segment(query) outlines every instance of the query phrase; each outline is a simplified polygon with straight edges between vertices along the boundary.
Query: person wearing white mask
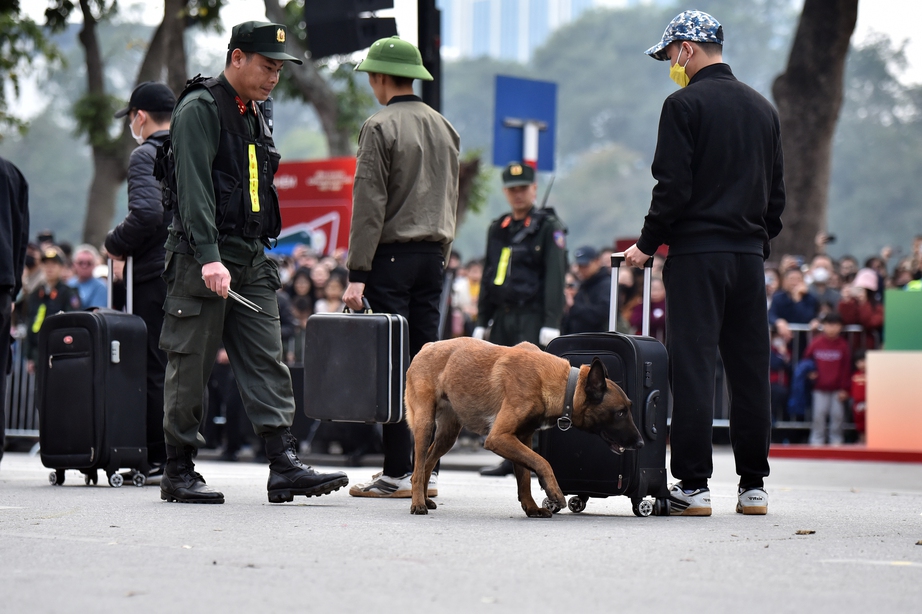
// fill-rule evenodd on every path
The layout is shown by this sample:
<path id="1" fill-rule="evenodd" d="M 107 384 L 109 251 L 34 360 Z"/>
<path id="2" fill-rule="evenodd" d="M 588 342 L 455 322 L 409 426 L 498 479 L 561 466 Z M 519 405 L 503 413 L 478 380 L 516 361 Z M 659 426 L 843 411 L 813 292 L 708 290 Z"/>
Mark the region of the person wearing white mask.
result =
<path id="1" fill-rule="evenodd" d="M 161 476 L 166 457 L 163 429 L 163 391 L 166 356 L 158 346 L 164 317 L 162 308 L 166 295 L 166 283 L 162 278 L 165 259 L 165 243 L 173 213 L 164 210 L 161 200 L 161 188 L 153 173 L 157 150 L 169 137 L 170 120 L 175 101 L 174 93 L 163 83 L 145 82 L 138 85 L 131 94 L 128 106 L 115 114 L 116 119 L 128 116 L 130 132 L 139 145 L 130 155 L 128 175 L 128 215 L 106 236 L 105 247 L 110 257 L 118 261 L 133 256 L 133 311 L 145 321 L 147 328 L 147 427 L 148 462 L 152 467 L 149 479 Z M 157 480 L 151 479 L 148 483 L 155 484 Z"/>
<path id="2" fill-rule="evenodd" d="M 828 304 L 832 309 L 836 309 L 841 299 L 841 293 L 832 286 L 833 264 L 831 258 L 825 255 L 817 255 L 812 259 L 810 269 L 806 275 L 809 279 L 809 292 L 815 296 L 820 304 Z"/>

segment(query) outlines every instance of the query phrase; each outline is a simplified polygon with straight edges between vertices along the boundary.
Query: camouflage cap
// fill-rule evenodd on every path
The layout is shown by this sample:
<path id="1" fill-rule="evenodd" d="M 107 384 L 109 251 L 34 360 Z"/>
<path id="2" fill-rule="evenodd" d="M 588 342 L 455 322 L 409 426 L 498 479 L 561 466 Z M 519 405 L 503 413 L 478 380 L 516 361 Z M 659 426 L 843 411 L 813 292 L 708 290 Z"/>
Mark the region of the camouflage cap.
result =
<path id="1" fill-rule="evenodd" d="M 504 169 L 502 173 L 502 179 L 503 187 L 508 188 L 513 187 L 530 185 L 535 183 L 535 170 L 530 166 L 526 164 L 517 162 L 510 162 Z"/>
<path id="2" fill-rule="evenodd" d="M 674 41 L 689 41 L 703 43 L 716 43 L 722 45 L 724 38 L 722 26 L 714 17 L 707 13 L 695 10 L 688 10 L 677 15 L 669 24 L 665 30 L 661 41 L 656 45 L 648 49 L 645 53 L 655 59 L 663 61 L 668 59 L 665 50 L 668 45 Z"/>

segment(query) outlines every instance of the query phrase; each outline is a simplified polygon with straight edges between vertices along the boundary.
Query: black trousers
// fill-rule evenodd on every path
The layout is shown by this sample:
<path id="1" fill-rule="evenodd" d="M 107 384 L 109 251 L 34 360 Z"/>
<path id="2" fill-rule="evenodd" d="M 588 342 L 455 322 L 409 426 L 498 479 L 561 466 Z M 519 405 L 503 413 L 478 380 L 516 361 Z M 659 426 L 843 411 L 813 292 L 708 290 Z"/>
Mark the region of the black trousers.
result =
<path id="1" fill-rule="evenodd" d="M 10 351 L 11 335 L 10 337 L 12 299 L 9 288 L 2 287 L 0 291 L 0 460 L 2 460 L 5 441 L 5 430 L 6 420 L 5 413 L 7 377 L 10 366 Z"/>
<path id="2" fill-rule="evenodd" d="M 166 295 L 166 283 L 160 276 L 146 281 L 134 283 L 133 300 L 133 313 L 143 319 L 147 327 L 147 407 L 146 418 L 148 457 L 150 463 L 160 464 L 166 462 L 166 454 L 163 430 L 164 402 L 164 377 L 167 361 L 165 352 L 158 346 L 164 319 L 163 305 Z M 113 303 L 118 310 L 125 305 L 125 284 L 119 284 L 113 288 Z"/>
<path id="3" fill-rule="evenodd" d="M 709 253 L 668 257 L 664 268 L 667 328 L 666 342 L 669 355 L 669 374 L 673 397 L 673 410 L 670 434 L 672 475 L 689 488 L 704 487 L 713 473 L 712 440 L 716 373 L 718 348 L 723 359 L 730 397 L 730 437 L 741 487 L 761 487 L 765 476 L 769 474 L 768 454 L 771 430 L 769 371 L 770 351 L 762 256 L 751 254 Z"/>
<path id="4" fill-rule="evenodd" d="M 438 340 L 439 307 L 444 271 L 444 262 L 440 246 L 434 243 L 412 243 L 380 246 L 373 260 L 372 269 L 364 290 L 364 294 L 374 312 L 400 314 L 408 320 L 410 355 L 411 360 L 420 350 L 424 344 Z M 411 472 L 413 468 L 412 454 L 413 448 L 412 434 L 404 421 L 396 424 L 385 424 L 382 428 L 384 459 L 383 473 L 388 476 L 399 477 Z"/>

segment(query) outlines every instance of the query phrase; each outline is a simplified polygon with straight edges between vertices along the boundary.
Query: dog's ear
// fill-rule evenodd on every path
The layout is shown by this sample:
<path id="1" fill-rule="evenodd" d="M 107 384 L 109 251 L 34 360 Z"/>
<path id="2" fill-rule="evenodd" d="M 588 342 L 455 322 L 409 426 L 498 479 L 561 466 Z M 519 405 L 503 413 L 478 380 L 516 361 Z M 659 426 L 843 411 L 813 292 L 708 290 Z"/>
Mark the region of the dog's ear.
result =
<path id="1" fill-rule="evenodd" d="M 598 357 L 594 357 L 586 380 L 585 388 L 585 392 L 588 402 L 595 404 L 601 403 L 607 388 L 607 372 L 602 362 Z"/>

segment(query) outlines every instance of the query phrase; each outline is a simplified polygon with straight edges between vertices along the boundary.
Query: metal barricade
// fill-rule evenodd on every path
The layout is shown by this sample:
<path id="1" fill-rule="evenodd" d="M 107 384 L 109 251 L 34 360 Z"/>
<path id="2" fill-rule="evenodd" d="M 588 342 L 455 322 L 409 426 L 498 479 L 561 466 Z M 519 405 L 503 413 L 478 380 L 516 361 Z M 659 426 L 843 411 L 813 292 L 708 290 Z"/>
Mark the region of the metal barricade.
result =
<path id="1" fill-rule="evenodd" d="M 6 394 L 4 399 L 6 436 L 10 437 L 39 438 L 39 420 L 34 398 L 35 380 L 35 373 L 28 373 L 27 362 L 23 349 L 25 332 L 18 329 L 14 333 L 14 340 L 11 347 L 12 353 L 11 372 L 8 376 Z"/>

